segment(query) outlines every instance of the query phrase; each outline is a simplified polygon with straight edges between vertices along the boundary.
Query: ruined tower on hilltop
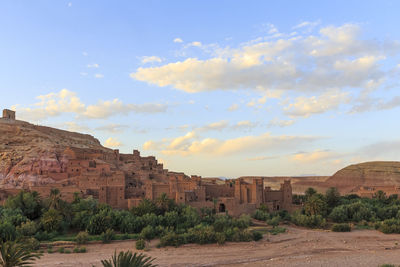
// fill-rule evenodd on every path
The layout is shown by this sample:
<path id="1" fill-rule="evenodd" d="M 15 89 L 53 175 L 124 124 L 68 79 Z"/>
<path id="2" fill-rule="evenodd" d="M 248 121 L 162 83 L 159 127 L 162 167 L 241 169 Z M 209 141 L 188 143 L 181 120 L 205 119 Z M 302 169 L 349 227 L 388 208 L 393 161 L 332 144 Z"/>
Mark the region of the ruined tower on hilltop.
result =
<path id="1" fill-rule="evenodd" d="M 8 109 L 4 109 L 3 112 L 3 118 L 6 119 L 15 120 L 16 118 L 16 112 Z"/>

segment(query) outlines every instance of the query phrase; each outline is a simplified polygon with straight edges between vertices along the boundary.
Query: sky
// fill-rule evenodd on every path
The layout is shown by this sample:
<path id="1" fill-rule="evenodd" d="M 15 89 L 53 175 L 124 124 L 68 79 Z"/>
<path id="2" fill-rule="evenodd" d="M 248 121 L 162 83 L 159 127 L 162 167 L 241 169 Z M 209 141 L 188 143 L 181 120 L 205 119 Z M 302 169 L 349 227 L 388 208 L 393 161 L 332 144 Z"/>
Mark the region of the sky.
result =
<path id="1" fill-rule="evenodd" d="M 196 175 L 233 178 L 246 175 L 276 176 L 329 175 L 350 164 L 379 160 L 400 160 L 400 84 L 400 36 L 399 1 L 150 1 L 5 0 L 0 2 L 0 107 L 16 110 L 18 119 L 40 124 L 93 135 L 105 146 L 127 153 L 139 148 L 142 155 L 153 155 L 169 169 Z"/>

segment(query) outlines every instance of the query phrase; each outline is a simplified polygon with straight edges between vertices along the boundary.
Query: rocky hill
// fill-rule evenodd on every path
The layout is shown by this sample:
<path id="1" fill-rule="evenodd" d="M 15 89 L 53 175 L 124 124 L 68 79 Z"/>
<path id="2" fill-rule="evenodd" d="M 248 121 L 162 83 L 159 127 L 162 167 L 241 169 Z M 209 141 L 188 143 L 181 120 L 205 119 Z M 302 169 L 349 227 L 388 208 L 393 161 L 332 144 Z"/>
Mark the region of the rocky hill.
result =
<path id="1" fill-rule="evenodd" d="M 113 151 L 102 146 L 99 141 L 90 135 L 77 133 L 41 126 L 34 125 L 23 121 L 4 119 L 0 118 L 0 188 L 20 188 L 31 182 L 38 184 L 44 184 L 54 182 L 47 176 L 42 176 L 41 172 L 54 172 L 58 173 L 65 170 L 67 161 L 63 152 L 67 147 L 75 147 L 90 150 L 100 151 L 103 153 L 113 153 Z"/>
<path id="2" fill-rule="evenodd" d="M 327 187 L 334 186 L 339 188 L 343 192 L 347 192 L 356 187 L 361 186 L 387 186 L 400 185 L 400 162 L 392 161 L 376 161 L 372 162 L 368 162 L 350 165 L 338 171 L 325 182 Z"/>

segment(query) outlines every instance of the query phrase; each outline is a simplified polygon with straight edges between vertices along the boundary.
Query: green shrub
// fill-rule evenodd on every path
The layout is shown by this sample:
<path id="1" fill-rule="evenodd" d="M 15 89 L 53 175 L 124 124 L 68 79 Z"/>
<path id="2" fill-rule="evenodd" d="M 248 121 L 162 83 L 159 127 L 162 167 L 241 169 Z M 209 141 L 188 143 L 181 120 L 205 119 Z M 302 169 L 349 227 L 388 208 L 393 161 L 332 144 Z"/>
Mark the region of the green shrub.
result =
<path id="1" fill-rule="evenodd" d="M 262 239 L 263 238 L 263 234 L 262 233 L 257 231 L 253 231 L 252 235 L 252 239 L 255 241 L 258 241 Z"/>
<path id="2" fill-rule="evenodd" d="M 71 250 L 67 249 L 65 251 L 66 254 L 70 254 L 71 252 Z"/>
<path id="3" fill-rule="evenodd" d="M 146 245 L 146 244 L 145 240 L 141 239 L 137 240 L 135 245 L 137 250 L 141 250 L 145 249 Z"/>
<path id="4" fill-rule="evenodd" d="M 52 254 L 53 253 L 53 249 L 52 248 L 48 248 L 50 249 L 47 249 L 47 253 Z"/>
<path id="5" fill-rule="evenodd" d="M 43 214 L 40 220 L 43 227 L 45 231 L 49 232 L 53 232 L 59 230 L 61 226 L 62 220 L 63 219 L 59 211 L 58 211 L 54 209 L 51 209 L 49 210 Z"/>
<path id="6" fill-rule="evenodd" d="M 101 239 L 103 243 L 109 243 L 115 238 L 115 234 L 113 230 L 111 229 L 107 229 L 106 231 L 101 234 Z"/>
<path id="7" fill-rule="evenodd" d="M 73 253 L 80 253 L 80 249 L 77 247 L 76 247 L 73 249 Z"/>
<path id="8" fill-rule="evenodd" d="M 27 221 L 23 223 L 19 226 L 16 227 L 17 232 L 19 235 L 26 236 L 34 236 L 37 231 L 37 224 L 33 221 L 27 220 L 29 221 Z"/>
<path id="9" fill-rule="evenodd" d="M 87 251 L 86 247 L 81 247 L 79 251 L 79 253 L 86 253 Z"/>
<path id="10" fill-rule="evenodd" d="M 92 235 L 97 235 L 107 231 L 107 229 L 111 229 L 112 227 L 112 219 L 110 214 L 106 211 L 102 211 L 102 212 L 92 216 L 89 222 L 87 229 L 88 233 Z"/>
<path id="11" fill-rule="evenodd" d="M 337 223 L 339 224 L 334 224 L 332 227 L 332 231 L 337 232 L 349 232 L 351 231 L 351 227 L 350 224 L 346 223 Z"/>
<path id="12" fill-rule="evenodd" d="M 162 236 L 160 240 L 160 245 L 161 247 L 168 246 L 173 246 L 177 247 L 183 244 L 185 244 L 187 239 L 186 238 L 187 234 L 184 234 L 180 235 L 174 232 L 169 232 Z M 191 241 L 194 242 L 194 239 Z"/>
<path id="13" fill-rule="evenodd" d="M 326 220 L 320 215 L 312 215 L 310 216 L 302 214 L 299 212 L 294 212 L 291 217 L 291 221 L 297 225 L 312 228 L 321 228 L 325 226 L 326 224 Z"/>
<path id="14" fill-rule="evenodd" d="M 15 240 L 16 236 L 16 230 L 13 224 L 8 221 L 2 221 L 4 222 L 0 222 L 0 241 L 11 241 Z"/>
<path id="15" fill-rule="evenodd" d="M 32 237 L 28 238 L 19 239 L 18 242 L 22 243 L 27 246 L 30 250 L 38 250 L 40 247 L 40 242 L 36 239 Z"/>
<path id="16" fill-rule="evenodd" d="M 219 245 L 221 245 L 225 243 L 226 239 L 225 234 L 220 232 L 217 232 L 215 238 L 216 236 L 216 240 Z"/>
<path id="17" fill-rule="evenodd" d="M 80 232 L 76 235 L 75 240 L 78 244 L 86 244 L 88 242 L 89 238 L 89 234 L 85 231 L 82 231 Z"/>
<path id="18" fill-rule="evenodd" d="M 265 221 L 271 218 L 270 214 L 269 213 L 264 211 L 260 209 L 258 209 L 253 213 L 252 217 L 257 220 Z"/>
<path id="19" fill-rule="evenodd" d="M 59 247 L 57 251 L 60 253 L 64 253 L 65 252 L 65 248 L 64 247 L 60 247 L 60 249 Z"/>
<path id="20" fill-rule="evenodd" d="M 281 220 L 280 216 L 278 216 L 280 215 L 276 216 L 269 220 L 267 220 L 267 224 L 272 226 L 274 227 L 278 226 Z"/>
<path id="21" fill-rule="evenodd" d="M 155 231 L 153 227 L 149 225 L 145 227 L 144 227 L 141 232 L 140 234 L 140 238 L 147 240 L 151 240 L 156 237 L 155 232 Z"/>
<path id="22" fill-rule="evenodd" d="M 285 233 L 286 232 L 286 228 L 282 227 L 276 227 L 274 228 L 269 231 L 272 235 L 276 235 L 281 233 Z"/>

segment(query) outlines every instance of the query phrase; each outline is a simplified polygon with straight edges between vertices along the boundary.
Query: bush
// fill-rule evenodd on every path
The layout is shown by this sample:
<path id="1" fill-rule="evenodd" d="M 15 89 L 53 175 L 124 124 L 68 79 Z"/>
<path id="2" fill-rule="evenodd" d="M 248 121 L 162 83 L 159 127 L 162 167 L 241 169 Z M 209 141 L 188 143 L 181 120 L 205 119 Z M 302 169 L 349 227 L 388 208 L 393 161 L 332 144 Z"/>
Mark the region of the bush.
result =
<path id="1" fill-rule="evenodd" d="M 262 239 L 263 238 L 263 234 L 262 233 L 257 231 L 253 231 L 252 235 L 252 239 L 255 241 L 258 241 Z"/>
<path id="2" fill-rule="evenodd" d="M 90 219 L 87 229 L 88 233 L 92 235 L 96 235 L 100 234 L 104 232 L 108 229 L 112 228 L 112 219 L 110 215 L 106 211 L 102 211 L 102 212 L 95 215 Z"/>
<path id="3" fill-rule="evenodd" d="M 160 238 L 160 246 L 173 246 L 177 247 L 185 243 L 186 242 L 186 238 L 184 238 L 188 235 L 182 234 L 184 235 L 180 235 L 174 232 L 169 232 Z"/>
<path id="4" fill-rule="evenodd" d="M 79 253 L 86 253 L 87 251 L 86 247 L 81 247 L 79 251 Z"/>
<path id="5" fill-rule="evenodd" d="M 225 234 L 223 233 L 217 232 L 216 235 L 216 240 L 219 245 L 221 245 L 225 243 L 226 239 Z"/>
<path id="6" fill-rule="evenodd" d="M 141 250 L 145 249 L 146 245 L 146 244 L 145 240 L 141 239 L 137 240 L 135 245 L 137 250 Z"/>
<path id="7" fill-rule="evenodd" d="M 14 226 L 14 225 L 7 221 L 5 221 L 0 223 L 0 241 L 11 241 L 15 240 L 16 236 L 16 230 Z"/>
<path id="8" fill-rule="evenodd" d="M 47 253 L 52 254 L 54 252 L 52 248 L 49 248 L 47 251 Z"/>
<path id="9" fill-rule="evenodd" d="M 29 221 L 29 220 L 23 223 L 19 226 L 16 227 L 17 232 L 19 235 L 26 236 L 33 236 L 37 231 L 37 224 L 33 221 Z"/>
<path id="10" fill-rule="evenodd" d="M 276 227 L 274 228 L 269 231 L 272 235 L 276 235 L 281 233 L 285 233 L 286 232 L 286 228 L 282 227 Z"/>
<path id="11" fill-rule="evenodd" d="M 115 234 L 113 230 L 111 229 L 107 229 L 106 231 L 101 234 L 101 236 L 100 236 L 103 243 L 109 243 L 115 238 Z"/>
<path id="12" fill-rule="evenodd" d="M 291 221 L 297 225 L 312 228 L 321 228 L 325 226 L 326 224 L 326 220 L 320 215 L 312 215 L 310 216 L 304 215 L 298 212 L 294 212 L 291 217 Z"/>
<path id="13" fill-rule="evenodd" d="M 76 235 L 75 240 L 78 244 L 86 244 L 88 242 L 89 238 L 89 234 L 85 231 L 82 231 L 80 232 Z"/>
<path id="14" fill-rule="evenodd" d="M 272 226 L 274 227 L 278 226 L 281 220 L 280 216 L 278 215 L 267 221 L 267 224 Z"/>
<path id="15" fill-rule="evenodd" d="M 67 249 L 65 249 L 65 253 L 68 254 L 72 253 L 71 252 L 71 250 Z"/>
<path id="16" fill-rule="evenodd" d="M 64 253 L 65 252 L 65 248 L 64 247 L 60 247 L 57 251 L 60 253 Z"/>
<path id="17" fill-rule="evenodd" d="M 265 221 L 271 218 L 270 214 L 267 212 L 263 211 L 259 209 L 258 209 L 253 213 L 252 217 L 257 220 Z"/>
<path id="18" fill-rule="evenodd" d="M 80 253 L 80 249 L 77 247 L 76 247 L 73 249 L 73 253 Z"/>
<path id="19" fill-rule="evenodd" d="M 32 237 L 28 238 L 24 238 L 17 241 L 21 243 L 22 243 L 31 250 L 39 250 L 40 246 L 40 242 L 36 239 Z"/>
<path id="20" fill-rule="evenodd" d="M 155 231 L 153 227 L 149 225 L 142 229 L 142 230 L 140 234 L 140 238 L 147 240 L 153 240 L 151 239 L 155 238 Z"/>
<path id="21" fill-rule="evenodd" d="M 332 227 L 332 231 L 337 232 L 349 232 L 351 231 L 351 227 L 350 224 L 346 223 L 337 223 L 339 224 L 334 224 Z"/>
<path id="22" fill-rule="evenodd" d="M 54 209 L 49 209 L 48 211 L 43 214 L 40 221 L 45 231 L 49 232 L 53 232 L 59 230 L 61 226 L 62 220 L 63 219 L 59 211 L 58 211 Z"/>

